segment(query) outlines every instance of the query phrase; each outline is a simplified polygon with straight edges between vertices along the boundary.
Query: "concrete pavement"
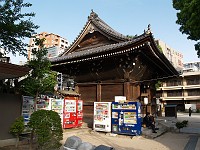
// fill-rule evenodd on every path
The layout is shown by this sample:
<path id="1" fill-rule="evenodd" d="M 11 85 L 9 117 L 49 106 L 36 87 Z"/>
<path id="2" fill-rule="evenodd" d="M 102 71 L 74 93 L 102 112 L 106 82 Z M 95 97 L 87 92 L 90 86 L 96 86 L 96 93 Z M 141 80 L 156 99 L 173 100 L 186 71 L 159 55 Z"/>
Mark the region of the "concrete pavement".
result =
<path id="1" fill-rule="evenodd" d="M 193 113 L 190 118 L 187 113 L 178 113 L 177 118 L 173 117 L 160 117 L 156 118 L 157 126 L 159 128 L 158 133 L 152 133 L 151 129 L 142 129 L 142 136 L 134 136 L 120 135 L 109 133 L 100 132 L 96 132 L 86 126 L 79 128 L 68 129 L 64 130 L 62 144 L 64 144 L 67 138 L 75 135 L 82 139 L 83 142 L 88 142 L 96 146 L 100 145 L 104 145 L 115 148 L 115 150 L 172 150 L 200 150 L 200 114 Z M 177 121 L 182 121 L 184 120 L 188 120 L 188 126 L 183 128 L 179 131 L 175 125 Z M 62 146 L 60 150 L 63 150 L 63 146 Z"/>
<path id="2" fill-rule="evenodd" d="M 155 149 L 160 150 L 200 150 L 200 114 L 193 113 L 190 118 L 187 113 L 178 113 L 177 118 L 173 117 L 160 117 L 156 118 L 157 123 L 157 127 L 159 127 L 158 133 L 152 133 L 150 129 L 143 129 L 143 132 L 142 136 L 132 136 L 118 135 L 107 133 L 99 132 L 95 132 L 90 128 L 85 127 L 77 129 L 69 129 L 65 130 L 62 143 L 64 144 L 65 140 L 69 137 L 74 135 L 80 137 L 83 142 L 88 142 L 92 144 L 97 146 L 102 144 L 108 146 L 113 147 L 117 150 L 146 150 L 147 148 L 151 150 Z M 179 131 L 175 125 L 177 121 L 182 121 L 184 120 L 188 120 L 188 126 L 183 128 Z"/>

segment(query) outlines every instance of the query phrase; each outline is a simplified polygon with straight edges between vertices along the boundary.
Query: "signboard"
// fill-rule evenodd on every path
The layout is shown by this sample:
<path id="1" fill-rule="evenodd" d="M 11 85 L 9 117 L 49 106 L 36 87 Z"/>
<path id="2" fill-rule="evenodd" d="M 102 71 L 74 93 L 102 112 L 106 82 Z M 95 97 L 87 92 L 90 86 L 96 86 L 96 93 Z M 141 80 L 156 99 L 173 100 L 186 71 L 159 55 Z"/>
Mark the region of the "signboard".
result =
<path id="1" fill-rule="evenodd" d="M 115 96 L 115 102 L 126 102 L 126 96 Z"/>

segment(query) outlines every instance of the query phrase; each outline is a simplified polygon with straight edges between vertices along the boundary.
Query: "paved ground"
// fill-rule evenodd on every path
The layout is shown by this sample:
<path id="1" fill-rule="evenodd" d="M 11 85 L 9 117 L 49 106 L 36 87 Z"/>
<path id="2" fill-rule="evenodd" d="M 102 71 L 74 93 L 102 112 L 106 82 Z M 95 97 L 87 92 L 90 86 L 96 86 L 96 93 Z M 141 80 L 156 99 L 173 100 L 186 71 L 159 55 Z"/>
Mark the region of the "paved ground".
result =
<path id="1" fill-rule="evenodd" d="M 133 136 L 135 137 L 120 135 L 111 134 L 107 133 L 107 134 L 101 132 L 97 132 L 91 131 L 93 130 L 89 128 L 77 129 L 69 129 L 64 132 L 64 138 L 62 142 L 64 144 L 65 140 L 69 137 L 73 135 L 77 136 L 81 138 L 83 142 L 88 142 L 92 144 L 97 146 L 102 144 L 108 146 L 113 147 L 117 150 L 173 150 L 200 150 L 200 114 L 192 114 L 192 117 L 189 117 L 188 114 L 184 113 L 178 113 L 178 114 L 177 118 L 173 117 L 161 117 L 157 118 L 158 126 L 161 128 L 165 128 L 165 130 L 159 129 L 159 132 L 157 134 L 153 133 L 149 130 L 148 131 L 144 130 L 145 135 L 139 136 Z M 181 121 L 183 120 L 188 120 L 188 127 L 186 127 L 180 130 L 180 132 L 175 128 L 175 124 L 177 121 Z M 62 147 L 61 150 L 63 149 Z"/>
<path id="2" fill-rule="evenodd" d="M 156 134 L 151 132 L 151 130 L 147 129 L 143 129 L 143 136 L 129 136 L 112 134 L 108 133 L 106 134 L 102 132 L 96 132 L 89 128 L 69 129 L 65 130 L 63 135 L 63 139 L 62 144 L 64 144 L 67 138 L 73 136 L 73 135 L 77 136 L 81 138 L 82 142 L 88 142 L 96 146 L 100 145 L 104 145 L 115 148 L 115 150 L 200 150 L 200 114 L 194 114 L 194 112 L 190 118 L 187 113 L 178 113 L 177 118 L 173 117 L 160 117 L 156 118 L 157 122 L 157 126 L 160 128 Z M 188 126 L 180 130 L 180 132 L 176 129 L 175 124 L 178 121 L 182 121 L 184 120 L 188 120 Z M 1 150 L 13 150 L 16 148 L 10 147 L 4 147 L 0 149 Z M 28 148 L 23 145 L 19 150 L 25 150 Z M 63 150 L 63 146 L 62 146 L 60 150 Z"/>

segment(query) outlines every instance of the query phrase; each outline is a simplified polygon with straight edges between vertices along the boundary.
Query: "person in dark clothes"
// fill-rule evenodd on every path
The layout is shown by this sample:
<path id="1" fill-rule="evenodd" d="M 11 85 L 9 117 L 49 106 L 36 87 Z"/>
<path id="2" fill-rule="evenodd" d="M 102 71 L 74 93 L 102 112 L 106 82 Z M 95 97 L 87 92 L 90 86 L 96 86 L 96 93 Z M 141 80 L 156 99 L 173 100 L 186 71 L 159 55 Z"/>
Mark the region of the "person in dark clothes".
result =
<path id="1" fill-rule="evenodd" d="M 192 110 L 190 106 L 189 111 L 189 116 L 191 117 Z"/>
<path id="2" fill-rule="evenodd" d="M 154 120 L 153 121 L 152 117 L 149 112 L 147 112 L 145 117 L 143 118 L 143 122 L 146 126 L 147 127 L 151 127 L 151 128 L 153 132 L 154 133 L 158 133 L 155 131 L 155 127 Z"/>

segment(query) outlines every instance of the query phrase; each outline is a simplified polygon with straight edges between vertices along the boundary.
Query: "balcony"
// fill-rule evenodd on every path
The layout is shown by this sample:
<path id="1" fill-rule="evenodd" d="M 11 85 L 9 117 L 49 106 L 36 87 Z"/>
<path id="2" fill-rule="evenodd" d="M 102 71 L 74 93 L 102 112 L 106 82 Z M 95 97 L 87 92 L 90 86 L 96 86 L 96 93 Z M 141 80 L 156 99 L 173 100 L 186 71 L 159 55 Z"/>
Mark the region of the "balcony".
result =
<path id="1" fill-rule="evenodd" d="M 161 87 L 158 89 L 156 90 L 178 90 L 183 89 L 183 86 L 181 85 L 177 86 L 173 86 Z"/>
<path id="2" fill-rule="evenodd" d="M 184 100 L 184 97 L 182 96 L 175 96 L 173 97 L 160 97 L 160 99 L 162 99 L 164 101 L 179 100 Z"/>
<path id="3" fill-rule="evenodd" d="M 200 100 L 200 96 L 186 96 L 185 95 L 184 100 Z"/>

